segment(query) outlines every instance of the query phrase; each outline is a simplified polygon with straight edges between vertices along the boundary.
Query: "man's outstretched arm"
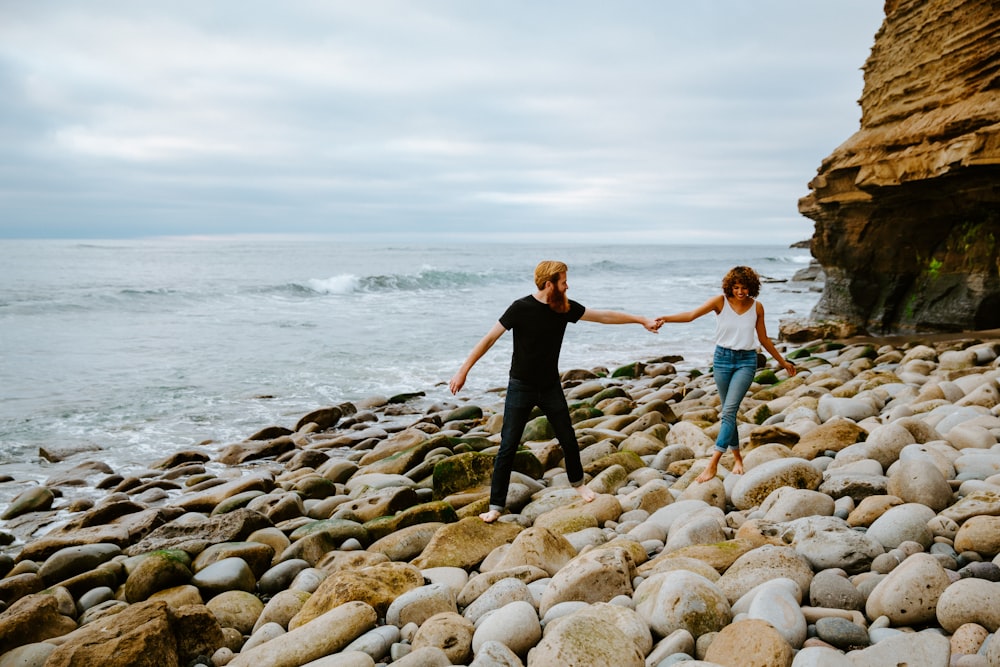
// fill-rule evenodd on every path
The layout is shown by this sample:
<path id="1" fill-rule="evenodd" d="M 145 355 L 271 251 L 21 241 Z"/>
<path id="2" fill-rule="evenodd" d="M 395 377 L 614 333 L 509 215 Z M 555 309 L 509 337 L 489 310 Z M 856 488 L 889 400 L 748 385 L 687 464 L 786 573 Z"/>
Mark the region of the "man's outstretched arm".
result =
<path id="1" fill-rule="evenodd" d="M 450 391 L 455 395 L 463 387 L 468 373 L 475 364 L 495 343 L 506 330 L 498 320 L 484 337 L 475 345 L 467 358 L 459 370 L 450 381 L 449 386 Z"/>
<path id="2" fill-rule="evenodd" d="M 606 324 L 625 324 L 634 323 L 639 324 L 648 330 L 655 333 L 658 331 L 659 326 L 655 319 L 635 315 L 619 311 L 607 310 L 595 310 L 587 308 L 581 318 L 582 320 Z"/>

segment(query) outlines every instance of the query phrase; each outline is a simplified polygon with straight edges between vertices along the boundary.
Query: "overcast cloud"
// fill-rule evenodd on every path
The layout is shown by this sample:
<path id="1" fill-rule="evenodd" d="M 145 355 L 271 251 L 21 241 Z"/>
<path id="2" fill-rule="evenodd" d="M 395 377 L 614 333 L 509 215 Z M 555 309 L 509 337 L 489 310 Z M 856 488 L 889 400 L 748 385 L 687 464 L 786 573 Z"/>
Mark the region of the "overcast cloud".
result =
<path id="1" fill-rule="evenodd" d="M 823 158 L 858 129 L 863 66 L 883 17 L 881 1 L 703 1 L 389 0 L 88 2 L 0 0 L 0 237 L 120 238 L 161 235 L 289 234 L 390 235 L 401 240 L 561 238 L 629 242 L 790 242 L 811 236 L 813 225 L 795 207 Z"/>

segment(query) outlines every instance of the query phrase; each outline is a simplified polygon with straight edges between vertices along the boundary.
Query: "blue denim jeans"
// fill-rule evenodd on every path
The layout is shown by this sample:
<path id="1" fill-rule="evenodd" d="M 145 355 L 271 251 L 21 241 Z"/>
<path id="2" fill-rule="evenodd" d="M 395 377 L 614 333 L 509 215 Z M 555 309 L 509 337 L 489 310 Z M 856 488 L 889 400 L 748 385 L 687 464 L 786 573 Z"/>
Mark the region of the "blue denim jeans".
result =
<path id="1" fill-rule="evenodd" d="M 506 395 L 500 448 L 495 459 L 491 485 L 490 508 L 500 510 L 504 508 L 514 460 L 525 427 L 535 406 L 539 407 L 552 426 L 564 455 L 564 465 L 571 484 L 577 486 L 583 483 L 583 471 L 575 431 L 572 425 L 566 400 L 559 383 L 546 387 L 540 387 L 510 378 Z"/>
<path id="2" fill-rule="evenodd" d="M 727 448 L 739 449 L 739 438 L 737 428 L 737 413 L 741 403 L 753 380 L 756 371 L 757 355 L 756 350 L 734 350 L 717 346 L 715 350 L 713 363 L 714 375 L 721 401 L 720 414 L 721 427 L 714 448 L 725 453 Z"/>

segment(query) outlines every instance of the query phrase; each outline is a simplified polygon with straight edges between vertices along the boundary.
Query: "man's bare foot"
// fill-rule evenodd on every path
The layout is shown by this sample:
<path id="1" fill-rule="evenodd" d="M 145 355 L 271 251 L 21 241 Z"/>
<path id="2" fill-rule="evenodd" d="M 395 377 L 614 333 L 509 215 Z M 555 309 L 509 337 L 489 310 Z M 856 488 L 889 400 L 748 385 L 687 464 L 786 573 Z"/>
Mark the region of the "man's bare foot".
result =
<path id="1" fill-rule="evenodd" d="M 479 515 L 480 519 L 486 523 L 493 523 L 501 516 L 501 512 L 494 509 L 488 511 Z"/>
<path id="2" fill-rule="evenodd" d="M 716 476 L 717 472 L 716 468 L 709 466 L 696 478 L 695 482 L 699 483 L 703 483 L 708 481 L 712 479 Z"/>
<path id="3" fill-rule="evenodd" d="M 742 475 L 744 471 L 743 461 L 735 461 L 733 467 L 732 472 L 733 474 Z"/>
<path id="4" fill-rule="evenodd" d="M 578 493 L 583 500 L 588 503 L 596 499 L 596 495 L 595 492 L 584 484 L 576 488 Z"/>

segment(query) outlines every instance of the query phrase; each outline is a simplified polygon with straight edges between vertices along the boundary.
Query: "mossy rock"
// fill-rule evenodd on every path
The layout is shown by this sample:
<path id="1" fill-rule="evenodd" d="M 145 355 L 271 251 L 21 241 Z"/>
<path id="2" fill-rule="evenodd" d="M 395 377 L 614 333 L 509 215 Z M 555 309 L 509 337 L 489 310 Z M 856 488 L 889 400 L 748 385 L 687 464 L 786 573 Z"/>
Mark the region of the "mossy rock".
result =
<path id="1" fill-rule="evenodd" d="M 552 440 L 555 436 L 554 430 L 547 417 L 541 416 L 535 418 L 528 422 L 521 437 L 520 442 Z"/>
<path id="2" fill-rule="evenodd" d="M 604 416 L 602 411 L 590 405 L 571 409 L 570 414 L 570 419 L 573 424 L 577 424 L 586 420 Z"/>
<path id="3" fill-rule="evenodd" d="M 483 411 L 481 407 L 477 405 L 467 405 L 454 409 L 442 417 L 443 422 L 474 420 L 483 418 Z"/>
<path id="4" fill-rule="evenodd" d="M 772 416 L 772 412 L 769 406 L 766 403 L 759 406 L 748 416 L 756 425 L 761 425 Z"/>
<path id="5" fill-rule="evenodd" d="M 497 443 L 483 436 L 464 436 L 448 438 L 453 450 L 457 453 L 464 451 L 469 451 L 480 452 L 491 447 L 495 447 Z"/>
<path id="6" fill-rule="evenodd" d="M 322 533 L 330 543 L 338 545 L 351 538 L 356 539 L 363 544 L 367 544 L 372 541 L 361 523 L 346 519 L 323 519 L 306 524 L 294 530 L 289 536 L 293 543 Z"/>
<path id="7" fill-rule="evenodd" d="M 773 369 L 764 369 L 758 372 L 754 378 L 754 382 L 759 384 L 772 385 L 779 383 L 779 379 Z"/>
<path id="8" fill-rule="evenodd" d="M 400 529 L 424 523 L 453 523 L 459 520 L 457 514 L 451 505 L 442 501 L 433 501 L 409 508 L 391 517 L 380 517 L 366 522 L 363 526 L 373 542 L 380 539 Z"/>
<path id="9" fill-rule="evenodd" d="M 439 500 L 460 491 L 490 483 L 495 456 L 473 452 L 468 452 L 459 454 L 446 458 L 435 465 L 432 473 L 434 494 L 434 498 Z"/>
<path id="10" fill-rule="evenodd" d="M 211 514 L 215 515 L 228 513 L 240 508 L 245 507 L 255 498 L 266 494 L 261 490 L 249 490 L 229 497 L 220 502 L 212 511 Z"/>
<path id="11" fill-rule="evenodd" d="M 399 404 L 407 402 L 413 399 L 423 397 L 426 395 L 423 391 L 415 392 L 403 393 L 392 396 L 388 400 L 388 404 Z"/>
<path id="12" fill-rule="evenodd" d="M 487 495 L 458 509 L 457 514 L 460 520 L 469 517 L 474 517 L 486 512 L 489 510 L 489 499 Z"/>
<path id="13" fill-rule="evenodd" d="M 620 377 L 635 378 L 641 376 L 645 368 L 644 364 L 640 362 L 634 362 L 620 367 L 616 369 L 611 373 L 611 377 L 615 378 Z"/>
<path id="14" fill-rule="evenodd" d="M 337 487 L 335 483 L 330 480 L 318 475 L 309 475 L 299 480 L 293 487 L 293 491 L 298 494 L 301 498 L 306 499 L 321 500 L 337 494 Z"/>
<path id="15" fill-rule="evenodd" d="M 614 386 L 603 389 L 592 397 L 588 399 L 588 403 L 595 406 L 602 401 L 611 398 L 631 398 L 624 388 L 617 386 Z"/>
<path id="16" fill-rule="evenodd" d="M 446 436 L 438 434 L 424 441 L 400 451 L 365 465 L 365 474 L 403 474 L 420 464 L 428 453 L 442 446 L 450 448 L 450 439 Z"/>
<path id="17" fill-rule="evenodd" d="M 640 456 L 632 451 L 620 451 L 600 458 L 584 467 L 587 474 L 595 475 L 614 465 L 620 465 L 629 473 L 633 472 L 645 466 L 645 464 Z"/>

